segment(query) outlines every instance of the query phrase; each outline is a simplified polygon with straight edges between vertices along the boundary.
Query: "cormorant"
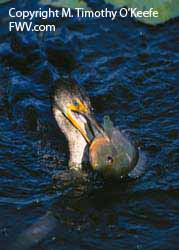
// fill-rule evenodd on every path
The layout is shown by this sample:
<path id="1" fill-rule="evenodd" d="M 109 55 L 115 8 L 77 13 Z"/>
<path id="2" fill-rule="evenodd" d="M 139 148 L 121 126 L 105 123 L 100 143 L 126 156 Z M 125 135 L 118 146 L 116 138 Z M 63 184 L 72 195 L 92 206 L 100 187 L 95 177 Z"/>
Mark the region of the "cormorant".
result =
<path id="1" fill-rule="evenodd" d="M 52 101 L 52 107 L 55 118 L 59 127 L 66 137 L 68 141 L 70 154 L 69 163 L 69 167 L 73 170 L 80 170 L 83 162 L 88 162 L 88 145 L 95 136 L 100 133 L 105 136 L 105 132 L 98 124 L 95 120 L 93 116 L 93 110 L 90 101 L 82 87 L 79 87 L 74 79 L 68 78 L 66 79 L 60 79 L 55 82 L 54 87 Z"/>

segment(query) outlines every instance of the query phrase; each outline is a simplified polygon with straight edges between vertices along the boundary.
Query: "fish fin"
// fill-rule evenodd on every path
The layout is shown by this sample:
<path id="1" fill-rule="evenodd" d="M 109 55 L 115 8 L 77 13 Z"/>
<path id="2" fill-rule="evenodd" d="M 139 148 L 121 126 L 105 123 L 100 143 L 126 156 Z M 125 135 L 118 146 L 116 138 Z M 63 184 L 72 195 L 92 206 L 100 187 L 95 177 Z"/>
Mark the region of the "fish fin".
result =
<path id="1" fill-rule="evenodd" d="M 113 122 L 111 121 L 109 116 L 104 116 L 103 121 L 103 127 L 105 131 L 108 135 L 110 137 L 111 137 L 114 126 L 113 127 Z"/>
<path id="2" fill-rule="evenodd" d="M 146 165 L 147 159 L 146 154 L 139 149 L 139 158 L 137 163 L 133 170 L 127 175 L 132 178 L 137 178 L 141 177 L 144 173 L 146 169 Z"/>

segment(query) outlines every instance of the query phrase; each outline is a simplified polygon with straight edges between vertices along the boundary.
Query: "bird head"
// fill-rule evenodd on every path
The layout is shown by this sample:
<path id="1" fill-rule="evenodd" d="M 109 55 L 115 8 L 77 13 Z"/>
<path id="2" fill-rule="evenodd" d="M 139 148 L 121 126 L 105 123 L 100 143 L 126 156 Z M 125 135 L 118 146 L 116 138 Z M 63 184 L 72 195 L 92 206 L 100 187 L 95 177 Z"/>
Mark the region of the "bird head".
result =
<path id="1" fill-rule="evenodd" d="M 78 130 L 88 143 L 90 143 L 93 137 L 100 133 L 105 137 L 105 133 L 102 127 L 100 127 L 96 121 L 93 116 L 93 112 L 89 98 L 87 96 L 82 88 L 78 86 L 74 80 L 69 79 L 67 80 L 61 80 L 56 83 L 54 88 L 53 101 L 53 106 L 57 109 L 62 112 L 63 116 L 70 121 L 73 126 Z"/>

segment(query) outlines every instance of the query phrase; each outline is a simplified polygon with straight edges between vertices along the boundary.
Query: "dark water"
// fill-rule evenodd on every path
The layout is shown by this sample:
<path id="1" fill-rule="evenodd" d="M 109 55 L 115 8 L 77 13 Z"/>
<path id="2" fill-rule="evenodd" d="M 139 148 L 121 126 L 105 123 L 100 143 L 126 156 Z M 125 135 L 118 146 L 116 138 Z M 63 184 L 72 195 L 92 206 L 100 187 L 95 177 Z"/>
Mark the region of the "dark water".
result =
<path id="1" fill-rule="evenodd" d="M 48 250 L 67 249 L 132 249 L 173 250 L 178 249 L 179 241 L 179 139 L 178 135 L 179 115 L 179 88 L 177 74 L 177 64 L 178 60 L 176 43 L 179 27 L 176 19 L 163 25 L 155 27 L 146 26 L 129 19 L 117 20 L 112 22 L 106 19 L 100 20 L 74 20 L 60 20 L 57 33 L 48 33 L 44 38 L 35 33 L 9 34 L 5 31 L 4 24 L 1 25 L 0 46 L 0 214 L 0 249 L 11 250 L 14 242 L 22 245 L 21 250 L 32 243 L 24 244 L 25 232 L 50 210 L 52 212 L 47 217 L 47 225 L 44 230 L 43 240 L 33 245 L 32 249 L 44 249 Z M 51 112 L 49 95 L 53 80 L 61 74 L 72 75 L 79 83 L 85 87 L 95 109 L 97 118 L 100 122 L 107 113 L 118 127 L 131 130 L 134 138 L 147 154 L 148 161 L 145 175 L 137 180 L 129 180 L 118 184 L 106 183 L 93 179 L 87 182 L 73 183 L 63 180 L 57 184 L 52 181 L 53 174 L 67 170 L 68 150 L 65 138 L 59 131 Z M 1 14 L 5 13 L 6 7 L 1 7 Z"/>

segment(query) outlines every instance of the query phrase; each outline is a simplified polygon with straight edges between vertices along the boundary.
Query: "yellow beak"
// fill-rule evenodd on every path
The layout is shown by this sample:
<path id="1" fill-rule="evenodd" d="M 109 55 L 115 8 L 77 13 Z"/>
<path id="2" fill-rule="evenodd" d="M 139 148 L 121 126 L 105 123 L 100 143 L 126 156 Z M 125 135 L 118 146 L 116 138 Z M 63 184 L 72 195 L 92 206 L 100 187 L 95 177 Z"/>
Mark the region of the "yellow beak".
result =
<path id="1" fill-rule="evenodd" d="M 87 142 L 88 143 L 90 144 L 90 140 L 84 127 L 82 127 L 80 123 L 79 123 L 77 119 L 75 119 L 75 118 L 70 110 L 68 110 L 66 114 L 67 118 L 70 120 L 74 127 L 76 127 L 78 130 L 80 132 Z"/>
<path id="2" fill-rule="evenodd" d="M 84 104 L 78 99 L 78 105 L 75 105 L 71 104 L 67 107 L 66 116 L 69 119 L 73 125 L 73 126 L 77 128 L 78 130 L 89 144 L 91 143 L 91 139 L 90 139 L 86 130 L 87 123 L 90 122 L 91 127 L 94 129 L 95 129 L 109 140 L 108 136 L 105 134 L 104 130 L 100 127 L 96 121 L 92 116 L 88 107 Z M 84 116 L 84 121 L 80 121 L 80 120 L 76 118 L 73 112 L 75 112 Z M 88 119 L 85 119 L 86 118 Z"/>

